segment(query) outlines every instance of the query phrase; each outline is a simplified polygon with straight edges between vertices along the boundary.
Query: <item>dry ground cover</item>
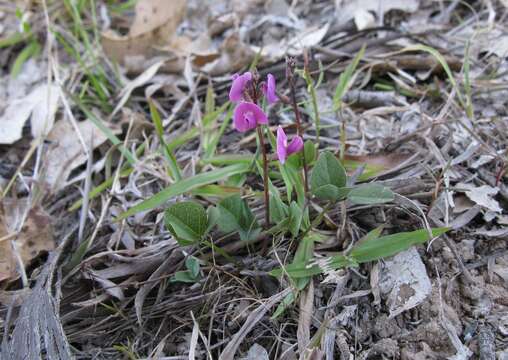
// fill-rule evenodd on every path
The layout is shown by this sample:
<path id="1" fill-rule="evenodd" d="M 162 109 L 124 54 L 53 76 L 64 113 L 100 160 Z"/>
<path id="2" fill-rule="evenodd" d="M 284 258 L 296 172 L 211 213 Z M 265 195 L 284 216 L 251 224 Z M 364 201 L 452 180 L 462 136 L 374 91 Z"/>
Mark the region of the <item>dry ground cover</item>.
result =
<path id="1" fill-rule="evenodd" d="M 508 359 L 508 158 L 508 3 L 504 1 L 230 0 L 207 1 L 191 0 L 0 0 L 0 359 L 16 359 Z"/>

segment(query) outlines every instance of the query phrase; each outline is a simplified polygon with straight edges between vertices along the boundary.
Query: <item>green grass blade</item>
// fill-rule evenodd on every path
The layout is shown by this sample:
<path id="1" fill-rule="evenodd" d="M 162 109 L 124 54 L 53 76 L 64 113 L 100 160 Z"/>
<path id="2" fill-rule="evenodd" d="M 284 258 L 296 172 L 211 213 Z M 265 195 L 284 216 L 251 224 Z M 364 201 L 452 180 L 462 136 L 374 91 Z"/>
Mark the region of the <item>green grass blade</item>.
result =
<path id="1" fill-rule="evenodd" d="M 162 151 L 167 161 L 170 170 L 170 174 L 174 180 L 178 181 L 182 179 L 181 172 L 180 168 L 174 155 L 168 146 L 164 138 L 164 131 L 162 121 L 159 113 L 155 105 L 152 100 L 148 100 L 148 102 L 152 120 L 154 123 L 157 135 L 161 144 Z"/>
<path id="2" fill-rule="evenodd" d="M 448 77 L 450 82 L 457 93 L 457 97 L 461 105 L 465 110 L 467 107 L 462 94 L 458 86 L 450 68 L 447 63 L 446 59 L 435 49 L 425 45 L 419 44 L 404 48 L 399 52 L 404 52 L 423 51 L 428 53 L 432 55 L 440 64 Z"/>
<path id="3" fill-rule="evenodd" d="M 421 244 L 431 239 L 427 230 L 427 228 L 415 231 L 398 233 L 368 240 L 361 243 L 354 247 L 350 253 L 350 257 L 354 260 L 359 263 L 367 262 L 394 255 L 399 252 L 407 249 L 414 245 Z M 432 230 L 432 236 L 436 237 L 450 230 L 449 228 L 436 228 Z"/>
<path id="4" fill-rule="evenodd" d="M 80 99 L 73 95 L 69 93 L 67 93 L 84 113 L 90 121 L 92 121 L 96 126 L 110 141 L 112 143 L 117 146 L 122 154 L 127 160 L 131 165 L 135 164 L 135 158 L 129 150 L 123 146 L 122 141 L 100 120 L 88 109 Z"/>
<path id="5" fill-rule="evenodd" d="M 148 199 L 143 201 L 120 215 L 117 219 L 118 220 L 124 219 L 139 212 L 149 210 L 161 205 L 169 199 L 182 194 L 193 190 L 201 186 L 211 184 L 233 175 L 243 173 L 249 170 L 249 165 L 243 164 L 236 164 L 207 172 L 201 173 L 192 177 L 183 179 L 171 185 Z"/>
<path id="6" fill-rule="evenodd" d="M 342 98 L 347 91 L 351 84 L 351 80 L 356 69 L 365 52 L 365 44 L 360 50 L 351 63 L 347 67 L 344 72 L 340 75 L 338 84 L 335 90 L 335 94 L 334 95 L 333 100 L 334 112 L 340 109 L 342 105 Z"/>

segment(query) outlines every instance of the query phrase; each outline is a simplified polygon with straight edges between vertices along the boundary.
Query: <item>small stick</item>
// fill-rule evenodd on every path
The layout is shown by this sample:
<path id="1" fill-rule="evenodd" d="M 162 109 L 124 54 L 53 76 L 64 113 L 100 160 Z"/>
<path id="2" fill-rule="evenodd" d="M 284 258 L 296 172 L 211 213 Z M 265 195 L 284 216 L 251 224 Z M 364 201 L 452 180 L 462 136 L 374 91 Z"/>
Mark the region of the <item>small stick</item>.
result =
<path id="1" fill-rule="evenodd" d="M 295 115 L 295 120 L 297 129 L 297 133 L 303 140 L 303 135 L 301 123 L 301 118 L 296 99 L 296 95 L 294 77 L 295 59 L 288 57 L 286 59 L 286 76 L 290 89 L 290 98 L 292 107 Z M 308 191 L 308 171 L 304 151 L 301 152 L 304 172 L 304 181 L 305 193 L 307 197 Z"/>

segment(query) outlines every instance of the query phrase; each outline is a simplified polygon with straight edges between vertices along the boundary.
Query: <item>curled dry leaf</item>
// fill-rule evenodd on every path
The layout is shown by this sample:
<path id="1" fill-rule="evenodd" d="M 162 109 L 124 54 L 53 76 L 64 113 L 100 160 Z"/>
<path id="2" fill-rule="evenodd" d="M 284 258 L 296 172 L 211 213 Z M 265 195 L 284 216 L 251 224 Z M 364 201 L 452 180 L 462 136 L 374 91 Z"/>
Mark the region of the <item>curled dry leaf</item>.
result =
<path id="1" fill-rule="evenodd" d="M 55 85 L 40 84 L 36 87 L 27 95 L 10 101 L 4 112 L 0 117 L 0 144 L 11 144 L 18 140 L 22 137 L 22 130 L 27 120 L 31 117 L 31 131 L 34 138 L 41 136 L 45 136 L 51 129 L 54 123 L 56 112 L 58 108 L 60 95 L 60 89 Z"/>
<path id="2" fill-rule="evenodd" d="M 0 281 L 16 279 L 17 275 L 16 264 L 16 252 L 18 253 L 22 261 L 25 265 L 38 255 L 41 251 L 48 251 L 55 248 L 55 244 L 53 236 L 53 230 L 49 215 L 39 206 L 29 209 L 20 231 L 16 235 L 16 231 L 23 220 L 26 209 L 29 203 L 23 200 L 5 199 L 0 207 Z M 16 246 L 15 251 L 12 246 Z"/>
<path id="3" fill-rule="evenodd" d="M 471 200 L 477 204 L 489 210 L 497 213 L 501 213 L 502 209 L 497 201 L 492 197 L 499 192 L 499 189 L 486 185 L 476 187 L 470 184 L 458 183 L 457 188 L 461 189 L 465 189 L 465 195 Z"/>

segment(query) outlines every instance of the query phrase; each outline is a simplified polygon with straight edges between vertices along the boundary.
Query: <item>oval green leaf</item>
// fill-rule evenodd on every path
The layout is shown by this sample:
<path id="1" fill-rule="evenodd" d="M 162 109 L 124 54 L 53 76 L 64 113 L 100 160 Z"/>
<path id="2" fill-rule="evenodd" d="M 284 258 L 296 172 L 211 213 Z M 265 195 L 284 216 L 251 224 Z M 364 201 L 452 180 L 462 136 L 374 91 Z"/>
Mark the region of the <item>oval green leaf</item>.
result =
<path id="1" fill-rule="evenodd" d="M 351 190 L 347 196 L 350 201 L 356 204 L 376 204 L 390 202 L 394 200 L 394 195 L 392 191 L 388 188 L 378 184 L 372 183 L 358 186 Z"/>
<path id="2" fill-rule="evenodd" d="M 203 206 L 197 203 L 189 201 L 177 203 L 166 210 L 165 215 L 165 223 L 167 228 L 173 235 L 181 245 L 187 245 L 199 242 L 206 233 L 208 224 L 207 214 Z"/>

